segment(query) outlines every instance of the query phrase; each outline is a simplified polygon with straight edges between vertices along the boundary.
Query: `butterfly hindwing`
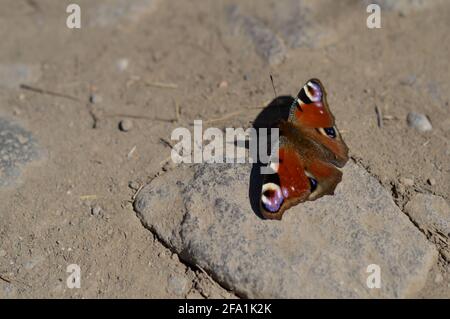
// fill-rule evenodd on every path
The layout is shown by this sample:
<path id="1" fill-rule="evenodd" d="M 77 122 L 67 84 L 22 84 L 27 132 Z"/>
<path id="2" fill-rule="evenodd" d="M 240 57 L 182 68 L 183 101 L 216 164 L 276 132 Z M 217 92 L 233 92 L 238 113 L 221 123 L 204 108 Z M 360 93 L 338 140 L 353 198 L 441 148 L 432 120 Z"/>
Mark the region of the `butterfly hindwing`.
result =
<path id="1" fill-rule="evenodd" d="M 305 173 L 304 168 L 304 164 L 301 157 L 292 145 L 286 142 L 285 138 L 281 137 L 278 153 L 278 163 L 272 162 L 269 165 L 273 172 L 272 174 L 266 174 L 264 180 L 261 195 L 261 212 L 264 217 L 268 219 L 280 219 L 285 210 L 294 205 L 304 200 L 308 197 L 310 190 L 310 186 L 308 178 Z"/>

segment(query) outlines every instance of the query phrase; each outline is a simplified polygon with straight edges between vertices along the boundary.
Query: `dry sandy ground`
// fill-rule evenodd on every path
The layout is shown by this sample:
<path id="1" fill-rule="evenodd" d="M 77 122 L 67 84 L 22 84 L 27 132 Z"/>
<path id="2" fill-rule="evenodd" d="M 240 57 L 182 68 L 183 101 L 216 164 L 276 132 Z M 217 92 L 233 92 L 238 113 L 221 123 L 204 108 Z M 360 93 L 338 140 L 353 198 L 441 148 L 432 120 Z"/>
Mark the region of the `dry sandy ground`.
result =
<path id="1" fill-rule="evenodd" d="M 273 74 L 279 96 L 296 94 L 302 84 L 311 77 L 319 77 L 328 89 L 329 101 L 353 158 L 364 165 L 393 195 L 400 208 L 416 192 L 438 195 L 449 201 L 450 73 L 448 62 L 450 51 L 450 2 L 409 12 L 382 11 L 382 29 L 370 30 L 365 25 L 367 13 L 359 1 L 328 1 L 318 17 L 311 18 L 310 24 L 325 34 L 317 44 L 287 48 L 287 54 L 280 63 L 269 64 L 246 36 L 235 32 L 227 19 L 227 8 L 234 1 L 154 1 L 143 9 L 108 20 L 95 20 L 96 9 L 107 1 L 78 0 L 84 21 L 80 30 L 70 30 L 65 26 L 67 1 L 45 0 L 2 0 L 0 14 L 0 64 L 21 63 L 38 67 L 39 73 L 32 86 L 73 96 L 77 100 L 15 88 L 0 88 L 0 116 L 16 121 L 33 134 L 44 153 L 41 159 L 23 168 L 20 178 L 10 186 L 0 189 L 0 298 L 53 297 L 126 297 L 166 298 L 203 297 L 231 298 L 235 296 L 212 281 L 201 270 L 185 265 L 143 227 L 133 211 L 132 200 L 136 190 L 162 171 L 171 151 L 160 139 L 169 140 L 173 128 L 181 126 L 190 127 L 194 119 L 224 119 L 216 122 L 219 127 L 247 125 L 259 112 L 254 109 L 274 97 L 268 74 Z M 450 297 L 449 265 L 440 257 L 419 297 Z M 283 12 L 279 1 L 243 1 L 239 5 L 242 12 L 257 18 L 278 32 L 276 12 Z M 421 133 L 406 124 L 406 116 L 411 111 L 427 114 L 433 126 L 432 132 Z M 73 263 L 80 265 L 82 272 L 81 289 L 68 289 L 66 267 Z M 128 132 L 121 131 L 117 124 L 126 117 L 134 124 Z M 383 128 L 377 126 L 375 105 L 385 117 Z M 406 187 L 399 182 L 400 178 L 411 178 L 415 184 Z M 129 66 L 120 68 L 120 59 L 127 59 Z"/>

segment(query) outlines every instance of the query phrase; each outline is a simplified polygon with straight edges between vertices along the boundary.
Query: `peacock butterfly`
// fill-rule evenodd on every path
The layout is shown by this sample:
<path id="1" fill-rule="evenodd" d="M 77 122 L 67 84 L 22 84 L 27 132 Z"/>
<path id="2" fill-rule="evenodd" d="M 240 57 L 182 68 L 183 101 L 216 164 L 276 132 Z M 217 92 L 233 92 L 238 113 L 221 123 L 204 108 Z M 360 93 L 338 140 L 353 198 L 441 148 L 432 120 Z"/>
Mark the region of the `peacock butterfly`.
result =
<path id="1" fill-rule="evenodd" d="M 274 153 L 269 164 L 271 174 L 265 175 L 262 187 L 260 205 L 262 216 L 268 219 L 281 219 L 283 214 L 288 208 L 308 200 L 314 200 L 324 195 L 332 195 L 337 185 L 341 180 L 342 172 L 338 169 L 343 167 L 348 160 L 348 148 L 336 127 L 334 117 L 330 111 L 326 98 L 326 94 L 323 84 L 317 79 L 311 79 L 301 89 L 290 108 L 288 119 L 280 122 L 278 126 L 280 134 L 277 157 L 278 161 L 274 161 Z"/>

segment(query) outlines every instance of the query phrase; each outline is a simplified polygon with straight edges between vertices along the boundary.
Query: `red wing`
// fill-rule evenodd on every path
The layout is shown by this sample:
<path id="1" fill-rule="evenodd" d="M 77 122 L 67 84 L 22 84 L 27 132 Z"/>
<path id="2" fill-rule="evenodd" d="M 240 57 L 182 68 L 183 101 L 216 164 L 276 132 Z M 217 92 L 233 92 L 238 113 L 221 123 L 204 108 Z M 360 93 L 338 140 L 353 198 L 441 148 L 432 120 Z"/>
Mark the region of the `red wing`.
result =
<path id="1" fill-rule="evenodd" d="M 340 168 L 343 167 L 348 160 L 348 148 L 342 138 L 339 132 L 335 126 L 330 128 L 306 129 L 302 129 L 302 133 L 310 139 L 318 143 L 322 147 L 322 152 L 320 152 L 321 156 L 318 155 L 319 159 L 324 160 L 331 163 Z"/>
<path id="2" fill-rule="evenodd" d="M 334 117 L 329 108 L 326 97 L 326 92 L 322 83 L 317 79 L 311 79 L 304 85 L 298 94 L 297 98 L 291 108 L 289 121 L 298 127 L 304 135 L 322 145 L 332 152 L 334 156 L 323 159 L 331 162 L 338 167 L 343 167 L 348 159 L 348 148 L 342 139 L 335 123 Z"/>
<path id="3" fill-rule="evenodd" d="M 290 121 L 294 122 L 298 122 L 299 125 L 303 127 L 315 128 L 334 127 L 334 118 L 330 111 L 327 103 L 325 90 L 321 82 L 317 79 L 311 79 L 304 85 L 298 94 L 295 102 L 292 107 L 290 117 Z"/>
<path id="4" fill-rule="evenodd" d="M 279 161 L 278 164 L 272 162 L 269 165 L 275 173 L 265 175 L 261 196 L 261 212 L 264 217 L 270 219 L 280 219 L 284 211 L 290 207 L 298 203 L 307 199 L 310 193 L 310 182 L 304 171 L 304 165 L 298 152 L 288 144 L 280 146 L 278 156 Z"/>
<path id="5" fill-rule="evenodd" d="M 321 82 L 316 79 L 311 79 L 301 89 L 291 108 L 288 121 L 280 124 L 280 135 L 279 164 L 269 164 L 276 173 L 265 175 L 261 197 L 261 212 L 264 217 L 270 219 L 281 219 L 284 211 L 294 205 L 307 200 L 313 200 L 325 195 L 333 194 L 337 184 L 341 181 L 342 173 L 337 167 L 343 167 L 348 160 L 348 149 L 335 125 L 334 118 L 328 107 L 325 90 Z"/>
<path id="6" fill-rule="evenodd" d="M 306 172 L 309 178 L 313 180 L 315 185 L 315 189 L 311 189 L 311 193 L 308 198 L 308 200 L 314 200 L 324 195 L 333 195 L 337 184 L 341 181 L 342 177 L 342 172 L 332 164 L 317 160 L 307 164 Z"/>

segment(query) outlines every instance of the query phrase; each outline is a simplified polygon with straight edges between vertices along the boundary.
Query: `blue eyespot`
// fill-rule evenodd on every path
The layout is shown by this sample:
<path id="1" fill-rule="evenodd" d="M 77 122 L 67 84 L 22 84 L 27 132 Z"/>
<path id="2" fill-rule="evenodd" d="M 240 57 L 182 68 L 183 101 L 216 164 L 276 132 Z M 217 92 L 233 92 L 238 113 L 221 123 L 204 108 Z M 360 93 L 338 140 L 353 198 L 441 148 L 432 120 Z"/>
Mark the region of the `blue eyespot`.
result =
<path id="1" fill-rule="evenodd" d="M 327 136 L 329 136 L 331 138 L 336 138 L 337 134 L 336 135 L 336 130 L 332 127 L 327 127 L 329 128 L 324 128 L 324 130 Z"/>
<path id="2" fill-rule="evenodd" d="M 311 193 L 312 193 L 317 189 L 318 183 L 316 179 L 309 177 L 308 178 L 310 183 Z"/>
<path id="3" fill-rule="evenodd" d="M 263 192 L 262 197 L 262 204 L 265 210 L 270 213 L 274 213 L 278 212 L 284 200 L 284 198 L 282 194 L 280 189 L 268 189 Z"/>

